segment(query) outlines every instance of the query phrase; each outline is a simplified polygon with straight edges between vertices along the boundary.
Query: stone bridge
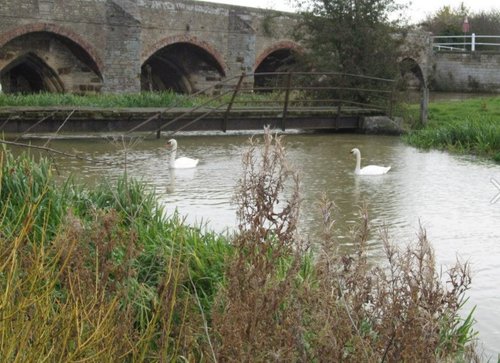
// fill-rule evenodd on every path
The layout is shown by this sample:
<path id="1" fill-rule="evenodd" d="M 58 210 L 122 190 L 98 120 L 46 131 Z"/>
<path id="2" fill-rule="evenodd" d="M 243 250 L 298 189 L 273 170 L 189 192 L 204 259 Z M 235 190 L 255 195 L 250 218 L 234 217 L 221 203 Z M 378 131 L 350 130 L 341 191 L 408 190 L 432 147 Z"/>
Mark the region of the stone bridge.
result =
<path id="1" fill-rule="evenodd" d="M 241 73 L 273 72 L 294 61 L 294 56 L 302 51 L 301 46 L 293 40 L 290 34 L 296 22 L 293 14 L 260 9 L 185 0 L 0 0 L 0 84 L 5 92 L 35 92 L 39 91 L 80 93 L 89 92 L 138 92 L 142 90 L 172 90 L 183 93 L 192 93 L 214 85 L 223 79 L 236 81 Z M 500 55 L 483 56 L 434 53 L 429 34 L 410 34 L 404 57 L 400 60 L 403 72 L 418 88 L 423 85 L 442 90 L 481 90 L 500 91 Z M 260 81 L 249 78 L 251 83 Z"/>
<path id="2" fill-rule="evenodd" d="M 300 51 L 300 46 L 287 35 L 294 21 L 291 15 L 272 11 L 195 1 L 159 0 L 63 0 L 0 0 L 0 81 L 5 92 L 26 91 L 72 92 L 79 93 L 90 91 L 105 92 L 137 92 L 141 90 L 159 90 L 170 89 L 184 93 L 191 93 L 245 72 L 273 71 L 293 59 L 293 54 Z"/>
<path id="3" fill-rule="evenodd" d="M 500 48 L 500 44 L 489 43 L 490 45 L 497 46 L 497 50 L 488 49 L 484 50 L 454 50 L 440 49 L 435 42 L 431 34 L 422 32 L 408 33 L 403 57 L 400 61 L 400 67 L 403 74 L 407 79 L 409 83 L 417 87 L 429 89 L 434 91 L 455 92 L 477 92 L 500 93 Z"/>

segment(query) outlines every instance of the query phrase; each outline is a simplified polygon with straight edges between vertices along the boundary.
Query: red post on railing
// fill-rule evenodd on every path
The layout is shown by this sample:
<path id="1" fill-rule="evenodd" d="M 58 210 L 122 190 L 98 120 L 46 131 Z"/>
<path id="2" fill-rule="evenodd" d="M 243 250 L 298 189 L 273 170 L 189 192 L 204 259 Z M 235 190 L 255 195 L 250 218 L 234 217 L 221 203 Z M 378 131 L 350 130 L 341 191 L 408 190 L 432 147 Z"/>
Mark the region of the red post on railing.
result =
<path id="1" fill-rule="evenodd" d="M 235 99 L 237 94 L 239 91 L 244 78 L 245 78 L 247 73 L 243 72 L 240 77 L 232 95 L 231 99 L 226 110 L 224 118 L 222 127 L 222 131 L 225 132 L 227 131 L 227 127 L 228 117 Z"/>

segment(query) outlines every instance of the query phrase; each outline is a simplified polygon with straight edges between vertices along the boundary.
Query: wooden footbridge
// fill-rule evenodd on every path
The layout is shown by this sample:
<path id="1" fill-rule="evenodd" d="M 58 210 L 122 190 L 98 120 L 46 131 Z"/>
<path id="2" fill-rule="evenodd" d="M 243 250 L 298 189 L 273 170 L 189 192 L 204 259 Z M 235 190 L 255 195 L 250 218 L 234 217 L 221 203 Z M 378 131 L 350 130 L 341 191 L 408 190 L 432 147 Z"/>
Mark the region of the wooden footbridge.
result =
<path id="1" fill-rule="evenodd" d="M 0 107 L 0 132 L 20 134 L 35 133 L 106 133 L 113 132 L 129 134 L 136 132 L 152 132 L 159 136 L 163 131 L 172 134 L 182 131 L 208 131 L 253 130 L 262 129 L 265 125 L 282 130 L 291 129 L 314 130 L 354 130 L 360 128 L 363 119 L 370 116 L 391 115 L 394 96 L 394 82 L 390 80 L 364 76 L 335 73 L 302 72 L 298 73 L 275 73 L 244 74 L 234 79 L 228 79 L 216 85 L 188 96 L 199 103 L 193 107 L 143 108 L 48 107 Z"/>

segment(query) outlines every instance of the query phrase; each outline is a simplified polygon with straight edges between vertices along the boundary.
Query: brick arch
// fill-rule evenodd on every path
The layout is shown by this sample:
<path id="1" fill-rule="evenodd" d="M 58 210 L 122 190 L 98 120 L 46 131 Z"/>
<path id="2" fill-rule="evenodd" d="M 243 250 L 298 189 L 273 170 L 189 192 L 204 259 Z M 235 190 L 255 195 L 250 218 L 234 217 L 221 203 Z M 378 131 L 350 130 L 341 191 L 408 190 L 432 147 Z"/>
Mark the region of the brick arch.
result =
<path id="1" fill-rule="evenodd" d="M 298 53 L 301 53 L 305 50 L 299 44 L 293 41 L 289 40 L 284 40 L 275 43 L 262 51 L 256 59 L 253 69 L 255 71 L 262 62 L 265 59 L 271 54 L 276 51 L 281 50 L 292 50 Z"/>
<path id="2" fill-rule="evenodd" d="M 69 39 L 83 49 L 94 63 L 96 67 L 95 71 L 102 77 L 103 62 L 92 46 L 79 35 L 71 30 L 51 23 L 35 23 L 18 27 L 4 33 L 0 34 L 0 49 L 8 42 L 20 36 L 36 32 L 49 32 Z"/>
<path id="3" fill-rule="evenodd" d="M 143 51 L 141 59 L 141 64 L 143 64 L 153 55 L 158 51 L 163 48 L 176 43 L 186 43 L 197 46 L 207 52 L 211 56 L 215 59 L 222 71 L 224 76 L 227 74 L 227 66 L 225 61 L 221 54 L 216 50 L 216 48 L 207 42 L 199 39 L 197 37 L 189 35 L 176 35 L 167 37 L 149 47 Z"/>

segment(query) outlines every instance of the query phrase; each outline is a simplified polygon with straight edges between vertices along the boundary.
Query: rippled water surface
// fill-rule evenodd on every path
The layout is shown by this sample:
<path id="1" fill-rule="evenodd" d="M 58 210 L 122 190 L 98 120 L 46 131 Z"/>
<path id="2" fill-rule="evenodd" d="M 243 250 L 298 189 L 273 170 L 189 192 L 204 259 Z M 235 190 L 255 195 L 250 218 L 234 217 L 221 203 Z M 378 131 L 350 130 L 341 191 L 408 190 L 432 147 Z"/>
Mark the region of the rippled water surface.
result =
<path id="1" fill-rule="evenodd" d="M 491 180 L 500 181 L 500 166 L 488 162 L 435 151 L 425 152 L 406 146 L 396 137 L 337 134 L 290 134 L 285 136 L 288 159 L 301 174 L 303 203 L 301 231 L 312 236 L 319 219 L 314 206 L 323 191 L 339 206 L 336 215 L 338 231 L 342 241 L 357 218 L 360 205 L 367 203 L 374 231 L 370 247 L 375 255 L 381 252 L 381 244 L 375 233 L 378 227 L 386 225 L 393 241 L 401 244 L 415 241 L 420 224 L 424 227 L 435 249 L 438 263 L 447 266 L 453 264 L 457 257 L 463 261 L 469 261 L 473 271 L 473 281 L 468 308 L 477 305 L 475 316 L 480 337 L 486 352 L 491 355 L 500 353 L 500 203 L 491 203 L 499 191 Z M 59 150 L 78 150 L 96 157 L 101 163 L 92 163 L 60 157 L 55 157 L 60 172 L 64 175 L 71 173 L 81 182 L 91 183 L 102 177 L 115 178 L 123 173 L 125 166 L 119 161 L 127 160 L 126 167 L 128 175 L 141 179 L 156 190 L 161 202 L 171 214 L 176 208 L 191 223 L 207 223 L 210 229 L 222 231 L 235 229 L 235 207 L 231 202 L 237 180 L 241 174 L 241 156 L 249 135 L 191 135 L 178 137 L 179 146 L 178 155 L 201 159 L 197 169 L 169 171 L 165 140 L 146 140 L 130 145 L 127 152 L 123 151 L 123 143 L 104 140 L 53 140 L 51 146 Z M 353 172 L 355 161 L 349 151 L 353 147 L 361 148 L 363 164 L 392 165 L 390 173 L 379 177 L 356 177 Z"/>

